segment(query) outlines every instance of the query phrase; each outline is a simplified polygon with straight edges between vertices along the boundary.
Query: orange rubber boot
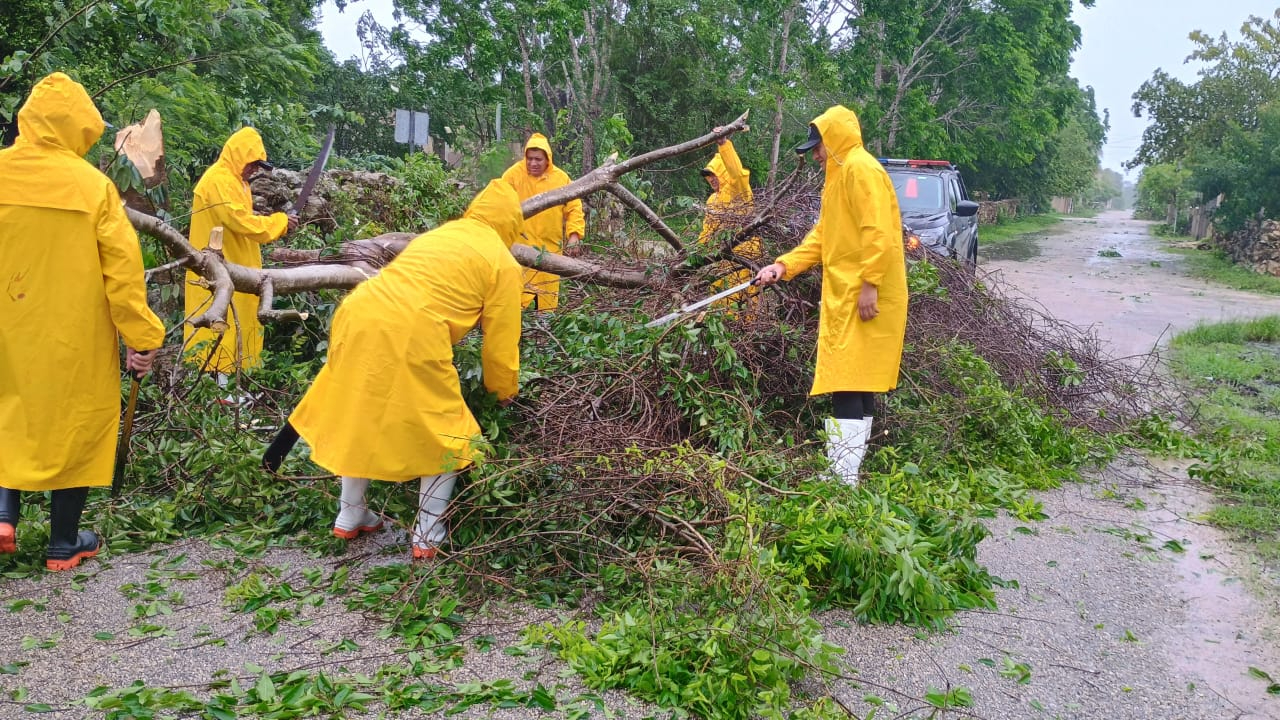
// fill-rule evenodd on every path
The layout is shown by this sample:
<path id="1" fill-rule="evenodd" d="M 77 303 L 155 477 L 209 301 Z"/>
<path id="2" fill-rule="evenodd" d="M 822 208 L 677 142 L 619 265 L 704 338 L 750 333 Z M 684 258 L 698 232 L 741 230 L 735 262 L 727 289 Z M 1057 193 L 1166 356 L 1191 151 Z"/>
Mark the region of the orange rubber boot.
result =
<path id="1" fill-rule="evenodd" d="M 92 531 L 79 531 L 79 523 L 88 492 L 87 486 L 52 491 L 50 499 L 50 540 L 47 550 L 46 568 L 52 571 L 64 571 L 78 566 L 82 560 L 97 555 L 102 545 L 100 537 Z"/>
<path id="2" fill-rule="evenodd" d="M 16 528 L 19 522 L 20 510 L 20 496 L 19 491 L 0 487 L 0 554 L 10 554 L 16 552 Z"/>

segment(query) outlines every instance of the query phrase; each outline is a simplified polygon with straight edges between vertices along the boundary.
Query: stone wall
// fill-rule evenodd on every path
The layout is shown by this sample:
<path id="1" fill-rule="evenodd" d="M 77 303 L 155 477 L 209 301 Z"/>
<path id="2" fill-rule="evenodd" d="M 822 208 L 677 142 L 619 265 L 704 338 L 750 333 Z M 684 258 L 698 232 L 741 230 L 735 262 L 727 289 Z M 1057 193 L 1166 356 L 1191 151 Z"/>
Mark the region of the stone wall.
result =
<path id="1" fill-rule="evenodd" d="M 1003 219 L 1011 219 L 1017 217 L 1019 200 L 1015 199 L 1007 199 L 996 201 L 988 201 L 984 200 L 979 202 L 978 220 L 980 224 L 994 224 Z"/>
<path id="2" fill-rule="evenodd" d="M 1234 262 L 1247 266 L 1258 272 L 1280 277 L 1280 221 L 1267 220 L 1260 223 L 1251 223 L 1241 230 L 1228 234 L 1217 234 L 1214 239 L 1215 245 L 1227 252 Z"/>

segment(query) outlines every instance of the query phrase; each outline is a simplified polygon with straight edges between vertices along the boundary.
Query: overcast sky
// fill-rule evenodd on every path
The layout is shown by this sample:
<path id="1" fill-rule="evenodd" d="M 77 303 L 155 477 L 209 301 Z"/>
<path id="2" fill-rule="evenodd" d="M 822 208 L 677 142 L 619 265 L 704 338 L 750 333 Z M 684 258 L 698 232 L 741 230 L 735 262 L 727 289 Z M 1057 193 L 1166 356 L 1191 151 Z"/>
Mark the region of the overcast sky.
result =
<path id="1" fill-rule="evenodd" d="M 1077 6 L 1073 19 L 1082 28 L 1082 45 L 1075 55 L 1072 72 L 1082 85 L 1094 86 L 1099 109 L 1110 109 L 1111 128 L 1102 159 L 1102 166 L 1124 172 L 1120 165 L 1131 158 L 1140 142 L 1147 120 L 1134 118 L 1131 109 L 1133 92 L 1159 68 L 1187 82 L 1195 82 L 1201 64 L 1183 64 L 1194 48 L 1187 34 L 1198 29 L 1216 38 L 1225 31 L 1230 38 L 1238 39 L 1240 27 L 1251 14 L 1269 18 L 1277 8 L 1276 1 L 1254 0 L 1097 0 L 1095 7 L 1088 9 Z M 1137 180 L 1135 171 L 1128 174 L 1130 179 Z"/>
<path id="2" fill-rule="evenodd" d="M 1195 82 L 1200 65 L 1183 63 L 1193 49 L 1187 34 L 1198 29 L 1215 37 L 1224 32 L 1237 39 L 1239 28 L 1250 15 L 1271 16 L 1277 8 L 1277 0 L 1097 0 L 1095 8 L 1087 9 L 1077 5 L 1073 19 L 1082 27 L 1082 46 L 1075 55 L 1072 73 L 1081 83 L 1095 88 L 1099 110 L 1111 110 L 1111 128 L 1102 159 L 1103 166 L 1123 172 L 1121 164 L 1132 157 L 1147 121 L 1131 116 L 1132 94 L 1158 67 L 1185 81 Z M 392 24 L 392 0 L 361 0 L 349 4 L 345 13 L 339 13 L 331 0 L 323 8 L 320 28 L 331 51 L 341 60 L 360 54 L 354 26 L 361 13 L 370 9 L 383 24 Z M 1127 175 L 1136 180 L 1136 171 Z"/>

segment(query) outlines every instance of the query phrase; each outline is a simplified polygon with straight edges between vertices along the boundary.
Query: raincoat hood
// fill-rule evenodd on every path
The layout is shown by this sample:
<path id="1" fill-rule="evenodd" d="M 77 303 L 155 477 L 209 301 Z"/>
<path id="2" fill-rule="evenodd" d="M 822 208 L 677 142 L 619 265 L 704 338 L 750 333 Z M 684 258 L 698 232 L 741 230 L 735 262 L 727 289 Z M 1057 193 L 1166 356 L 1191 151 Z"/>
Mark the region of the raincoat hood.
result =
<path id="1" fill-rule="evenodd" d="M 703 169 L 703 173 L 711 173 L 715 175 L 723 185 L 730 185 L 734 179 L 729 177 L 729 171 L 718 153 L 711 159 Z M 744 168 L 741 172 L 741 178 L 749 178 L 751 172 Z"/>
<path id="2" fill-rule="evenodd" d="M 863 146 L 860 124 L 856 114 L 844 106 L 838 105 L 830 108 L 810 123 L 817 128 L 822 137 L 829 161 L 840 163 L 850 151 Z"/>
<path id="3" fill-rule="evenodd" d="M 218 163 L 223 165 L 239 176 L 248 165 L 254 162 L 266 161 L 267 157 L 264 144 L 260 135 L 256 129 L 250 127 L 246 127 L 234 132 L 224 145 L 219 156 Z"/>
<path id="4" fill-rule="evenodd" d="M 551 147 L 547 138 L 540 133 L 533 133 L 529 138 L 524 147 L 524 153 L 531 149 L 540 149 L 546 153 L 548 161 L 548 168 L 546 172 L 549 172 L 554 166 L 554 159 Z"/>
<path id="5" fill-rule="evenodd" d="M 509 183 L 495 178 L 473 200 L 464 214 L 464 218 L 477 220 L 486 224 L 496 231 L 508 249 L 518 240 L 524 231 L 524 221 L 518 196 L 514 188 Z"/>
<path id="6" fill-rule="evenodd" d="M 55 72 L 37 83 L 18 114 L 19 141 L 56 146 L 82 156 L 98 141 L 106 127 L 103 119 L 84 87 L 62 72 Z"/>

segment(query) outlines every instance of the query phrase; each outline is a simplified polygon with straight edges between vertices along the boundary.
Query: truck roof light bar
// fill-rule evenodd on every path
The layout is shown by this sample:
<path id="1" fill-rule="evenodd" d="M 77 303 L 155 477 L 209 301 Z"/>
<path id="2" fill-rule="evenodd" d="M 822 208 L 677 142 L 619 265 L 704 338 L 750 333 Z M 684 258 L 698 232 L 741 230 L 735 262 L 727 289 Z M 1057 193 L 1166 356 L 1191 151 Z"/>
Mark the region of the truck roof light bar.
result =
<path id="1" fill-rule="evenodd" d="M 879 162 L 886 165 L 913 167 L 939 167 L 950 168 L 954 167 L 950 161 L 942 160 L 910 159 L 888 158 L 878 158 Z"/>

